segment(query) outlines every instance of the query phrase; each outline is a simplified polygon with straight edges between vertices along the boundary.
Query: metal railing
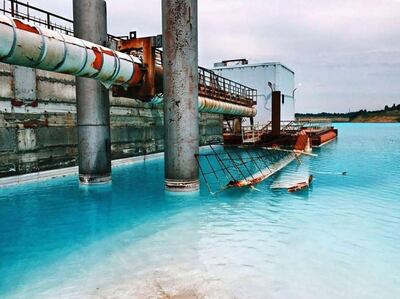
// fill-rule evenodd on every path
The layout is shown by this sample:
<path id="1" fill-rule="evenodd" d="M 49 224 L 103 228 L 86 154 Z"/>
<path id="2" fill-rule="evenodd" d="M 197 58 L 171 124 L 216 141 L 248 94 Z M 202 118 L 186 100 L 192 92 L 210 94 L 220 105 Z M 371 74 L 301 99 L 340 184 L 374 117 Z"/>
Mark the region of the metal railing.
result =
<path id="1" fill-rule="evenodd" d="M 27 2 L 23 2 L 16 0 L 4 0 L 1 9 L 0 7 L 0 12 L 5 15 L 29 21 L 36 25 L 45 27 L 52 30 L 65 34 L 73 36 L 74 35 L 73 26 L 73 20 L 32 5 Z M 117 36 L 108 34 L 108 40 L 115 40 L 128 39 L 130 36 Z"/>
<path id="2" fill-rule="evenodd" d="M 320 131 L 329 129 L 332 127 L 332 123 L 330 120 L 322 119 L 320 120 L 308 120 L 296 121 L 298 120 L 292 121 L 282 121 L 281 124 L 281 130 L 283 133 L 290 134 L 295 134 L 300 131 L 302 130 L 315 131 Z"/>
<path id="3" fill-rule="evenodd" d="M 243 143 L 255 143 L 260 140 L 261 137 L 266 134 L 270 133 L 272 130 L 272 122 L 268 122 L 267 124 L 263 125 L 252 125 L 242 126 L 242 139 Z"/>
<path id="4" fill-rule="evenodd" d="M 13 17 L 18 18 L 29 21 L 37 25 L 46 27 L 49 29 L 57 31 L 61 33 L 69 35 L 73 35 L 73 21 L 67 18 L 34 6 L 30 5 L 29 2 L 23 2 L 15 0 L 3 0 L 3 4 L 0 10 L 4 15 L 9 15 Z"/>
<path id="5" fill-rule="evenodd" d="M 202 67 L 199 67 L 199 95 L 210 98 L 227 102 L 231 102 L 237 104 L 250 107 L 254 106 L 256 104 L 257 96 L 257 90 L 248 87 L 229 79 L 223 77 L 216 74 L 212 71 Z"/>
<path id="6" fill-rule="evenodd" d="M 332 126 L 332 121 L 329 119 L 309 119 L 311 120 L 307 120 L 295 121 L 303 124 L 303 128 L 308 130 L 312 130 L 316 131 L 330 129 Z"/>
<path id="7" fill-rule="evenodd" d="M 309 132 L 319 132 L 330 129 L 332 126 L 331 120 L 321 120 L 323 119 L 315 121 L 314 120 L 296 121 L 281 121 L 280 130 L 281 128 L 281 134 L 290 135 L 297 135 L 300 131 L 305 130 Z M 268 122 L 267 124 L 263 125 L 258 124 L 256 125 L 250 125 L 242 126 L 242 139 L 243 143 L 256 143 L 261 140 L 261 137 L 268 134 L 272 132 L 272 122 Z"/>

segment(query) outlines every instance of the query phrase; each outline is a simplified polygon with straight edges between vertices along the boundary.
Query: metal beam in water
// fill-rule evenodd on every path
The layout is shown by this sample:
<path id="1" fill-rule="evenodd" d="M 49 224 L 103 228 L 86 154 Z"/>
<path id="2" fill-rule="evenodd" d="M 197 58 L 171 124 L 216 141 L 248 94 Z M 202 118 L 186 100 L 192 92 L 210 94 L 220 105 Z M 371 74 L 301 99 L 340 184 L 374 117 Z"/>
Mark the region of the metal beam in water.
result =
<path id="1" fill-rule="evenodd" d="M 199 123 L 198 86 L 199 82 L 198 73 L 198 37 L 197 0 L 162 0 L 163 50 L 164 85 L 164 120 L 165 132 L 164 136 L 165 148 L 165 185 L 167 190 L 176 191 L 192 191 L 199 189 L 199 170 L 195 155 L 199 153 Z"/>

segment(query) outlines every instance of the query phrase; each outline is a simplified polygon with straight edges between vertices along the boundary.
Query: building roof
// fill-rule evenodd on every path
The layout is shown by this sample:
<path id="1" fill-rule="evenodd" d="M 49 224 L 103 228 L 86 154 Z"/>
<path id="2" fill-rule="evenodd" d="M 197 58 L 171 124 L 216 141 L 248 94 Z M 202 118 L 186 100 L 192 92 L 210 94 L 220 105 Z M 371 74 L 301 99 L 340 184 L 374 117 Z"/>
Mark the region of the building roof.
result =
<path id="1" fill-rule="evenodd" d="M 243 68 L 260 67 L 264 67 L 280 65 L 281 66 L 290 72 L 294 74 L 295 72 L 285 65 L 279 62 L 266 62 L 264 63 L 243 64 L 234 65 L 222 66 L 215 66 L 214 64 L 213 70 L 223 70 L 230 69 Z"/>

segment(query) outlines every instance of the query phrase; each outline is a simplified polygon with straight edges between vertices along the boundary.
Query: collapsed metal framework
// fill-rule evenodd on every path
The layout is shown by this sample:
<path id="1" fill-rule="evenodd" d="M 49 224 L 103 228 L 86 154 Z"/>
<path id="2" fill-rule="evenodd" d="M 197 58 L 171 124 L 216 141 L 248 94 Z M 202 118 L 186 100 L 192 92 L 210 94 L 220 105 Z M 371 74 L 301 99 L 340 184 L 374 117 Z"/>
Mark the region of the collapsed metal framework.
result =
<path id="1" fill-rule="evenodd" d="M 253 147 L 214 147 L 210 144 L 209 150 L 196 156 L 202 177 L 207 186 L 210 193 L 214 194 L 221 191 L 232 188 L 250 187 L 268 178 L 297 158 L 298 153 L 290 150 L 284 150 L 277 148 Z"/>

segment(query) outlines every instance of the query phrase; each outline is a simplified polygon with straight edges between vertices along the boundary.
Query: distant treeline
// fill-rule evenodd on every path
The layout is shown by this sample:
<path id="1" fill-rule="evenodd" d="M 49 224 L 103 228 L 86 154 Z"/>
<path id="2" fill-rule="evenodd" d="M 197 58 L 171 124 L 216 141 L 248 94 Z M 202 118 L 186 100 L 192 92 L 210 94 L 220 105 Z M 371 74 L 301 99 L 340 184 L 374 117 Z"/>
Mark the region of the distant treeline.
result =
<path id="1" fill-rule="evenodd" d="M 391 106 L 386 105 L 382 110 L 369 111 L 365 109 L 354 112 L 342 113 L 330 113 L 326 112 L 316 113 L 296 113 L 296 119 L 331 119 L 332 121 L 367 122 L 369 121 L 374 122 L 400 122 L 400 104 L 394 104 Z"/>

